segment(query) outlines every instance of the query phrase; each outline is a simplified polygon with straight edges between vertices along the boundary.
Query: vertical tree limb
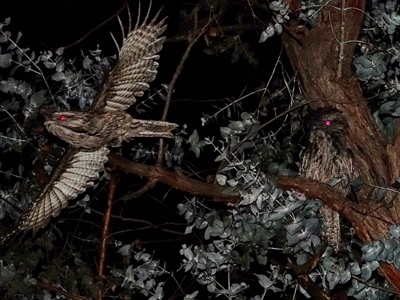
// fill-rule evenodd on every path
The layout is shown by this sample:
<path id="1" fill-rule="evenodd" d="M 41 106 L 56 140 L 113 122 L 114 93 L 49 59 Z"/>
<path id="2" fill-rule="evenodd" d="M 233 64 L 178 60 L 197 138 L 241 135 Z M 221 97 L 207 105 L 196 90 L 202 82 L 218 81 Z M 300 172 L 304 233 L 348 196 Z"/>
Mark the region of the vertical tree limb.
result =
<path id="1" fill-rule="evenodd" d="M 105 280 L 106 277 L 104 273 L 107 251 L 107 246 L 109 235 L 109 229 L 110 225 L 111 213 L 112 206 L 115 196 L 117 184 L 117 174 L 111 174 L 111 179 L 109 183 L 108 194 L 107 201 L 104 213 L 103 220 L 102 235 L 100 240 L 99 253 L 99 261 L 97 279 L 100 280 Z M 98 295 L 98 300 L 103 299 L 103 290 L 99 288 Z"/>
<path id="2" fill-rule="evenodd" d="M 294 21 L 289 24 L 289 29 L 302 37 L 301 44 L 289 34 L 284 33 L 283 42 L 290 60 L 294 69 L 300 76 L 305 98 L 309 101 L 312 108 L 323 107 L 334 107 L 342 112 L 348 123 L 348 146 L 353 153 L 358 172 L 366 184 L 385 188 L 390 186 L 400 174 L 400 156 L 394 145 L 399 146 L 399 138 L 395 135 L 394 144 L 390 144 L 379 130 L 371 114 L 358 82 L 351 67 L 354 53 L 357 45 L 357 40 L 362 28 L 363 12 L 365 5 L 365 0 L 338 0 L 331 3 L 322 9 L 315 25 L 309 29 L 303 26 L 299 32 L 300 24 Z M 352 204 L 352 210 L 338 210 L 338 202 L 332 197 L 319 193 L 319 198 L 332 208 L 338 211 L 351 222 L 359 237 L 366 243 L 387 237 L 390 224 L 400 224 L 400 201 L 393 201 L 393 194 L 388 193 L 386 197 L 378 207 L 375 199 L 371 194 L 371 189 L 366 189 L 358 193 L 359 203 Z M 381 264 L 380 273 L 400 292 L 400 272 L 391 265 Z M 370 207 L 377 207 L 376 211 L 368 212 Z M 304 186 L 293 184 L 298 186 L 304 190 Z M 285 187 L 294 185 L 290 183 Z M 397 127 L 396 133 L 400 132 Z"/>

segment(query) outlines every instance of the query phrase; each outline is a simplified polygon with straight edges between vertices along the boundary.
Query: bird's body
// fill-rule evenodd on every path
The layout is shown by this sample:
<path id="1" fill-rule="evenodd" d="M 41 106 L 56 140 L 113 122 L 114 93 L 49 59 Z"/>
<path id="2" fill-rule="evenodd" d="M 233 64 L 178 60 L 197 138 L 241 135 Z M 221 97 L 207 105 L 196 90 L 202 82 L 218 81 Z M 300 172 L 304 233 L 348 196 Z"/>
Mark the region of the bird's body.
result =
<path id="1" fill-rule="evenodd" d="M 143 22 L 139 24 L 140 14 L 134 29 L 127 36 L 124 40 L 119 54 L 119 61 L 100 88 L 90 109 L 84 112 L 55 112 L 51 110 L 45 111 L 44 115 L 46 119 L 45 125 L 49 132 L 55 135 L 69 144 L 65 154 L 51 175 L 48 183 L 40 195 L 33 201 L 29 210 L 20 218 L 19 225 L 11 232 L 0 239 L 0 244 L 5 242 L 12 234 L 22 231 L 32 230 L 36 232 L 47 225 L 51 218 L 59 215 L 60 211 L 67 206 L 68 201 L 74 199 L 92 185 L 107 161 L 108 147 L 119 147 L 123 141 L 127 141 L 135 137 L 173 137 L 172 130 L 176 128 L 176 124 L 160 121 L 152 121 L 133 119 L 125 110 L 136 102 L 136 97 L 141 97 L 149 87 L 149 82 L 153 81 L 157 73 L 159 53 L 162 48 L 165 37 L 161 36 L 165 30 L 164 20 L 157 21 L 159 13 L 149 22 L 149 11 Z"/>
<path id="2" fill-rule="evenodd" d="M 351 152 L 347 146 L 347 123 L 339 111 L 335 109 L 327 108 L 316 110 L 313 114 L 310 126 L 309 146 L 303 156 L 300 173 L 304 177 L 334 186 L 344 197 L 350 192 L 350 182 L 358 177 Z M 340 218 L 339 214 L 331 209 L 327 205 L 323 205 L 320 212 L 323 222 L 323 227 L 322 234 L 325 240 L 337 251 L 339 250 L 341 241 Z"/>
<path id="3" fill-rule="evenodd" d="M 171 131 L 176 128 L 176 124 L 166 122 L 141 120 L 132 118 L 125 110 L 136 102 L 136 97 L 141 97 L 149 87 L 149 82 L 153 81 L 157 73 L 158 61 L 159 57 L 158 53 L 162 48 L 165 38 L 160 35 L 167 29 L 163 19 L 157 23 L 158 13 L 147 25 L 148 13 L 142 25 L 137 24 L 131 33 L 125 38 L 119 54 L 119 61 L 100 88 L 94 100 L 93 106 L 86 112 L 49 112 L 45 114 L 46 120 L 45 125 L 48 131 L 65 141 L 73 147 L 85 151 L 99 149 L 104 146 L 119 147 L 123 141 L 128 141 L 135 137 L 173 137 Z"/>
<path id="4" fill-rule="evenodd" d="M 95 112 L 59 112 L 51 114 L 45 124 L 48 131 L 54 135 L 62 139 L 72 146 L 84 151 L 95 150 L 105 146 L 115 147 L 119 147 L 123 141 L 128 141 L 135 137 L 164 137 L 173 138 L 171 131 L 177 127 L 177 125 L 169 122 L 143 120 L 135 119 L 129 114 L 123 111 L 108 111 L 103 109 Z"/>

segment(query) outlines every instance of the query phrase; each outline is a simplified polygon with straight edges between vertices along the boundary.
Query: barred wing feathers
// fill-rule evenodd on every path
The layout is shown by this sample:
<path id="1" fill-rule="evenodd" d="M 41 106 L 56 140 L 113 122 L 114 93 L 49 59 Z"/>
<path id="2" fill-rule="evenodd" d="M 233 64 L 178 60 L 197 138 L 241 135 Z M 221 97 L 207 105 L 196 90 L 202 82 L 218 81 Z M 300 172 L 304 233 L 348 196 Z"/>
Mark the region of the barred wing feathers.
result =
<path id="1" fill-rule="evenodd" d="M 157 23 L 159 13 L 147 24 L 149 12 L 142 24 L 136 24 L 135 27 L 124 40 L 119 55 L 119 61 L 97 94 L 92 109 L 96 111 L 104 108 L 108 111 L 114 111 L 116 110 L 123 111 L 136 102 L 136 97 L 141 97 L 145 91 L 149 89 L 149 82 L 153 81 L 157 73 L 159 55 L 157 53 L 161 51 L 165 37 L 160 37 L 168 26 L 164 25 L 165 18 Z"/>
<path id="2" fill-rule="evenodd" d="M 84 192 L 88 187 L 93 186 L 94 182 L 99 176 L 99 172 L 102 171 L 107 160 L 108 149 L 104 147 L 96 151 L 88 152 L 69 148 L 64 156 L 53 171 L 49 182 L 39 196 L 33 203 L 27 213 L 22 216 L 16 229 L 0 239 L 0 244 L 4 243 L 10 237 L 15 233 L 32 229 L 34 233 L 43 228 L 50 222 L 51 218 L 59 215 L 62 209 L 68 205 L 68 201 L 74 199 L 80 194 Z"/>

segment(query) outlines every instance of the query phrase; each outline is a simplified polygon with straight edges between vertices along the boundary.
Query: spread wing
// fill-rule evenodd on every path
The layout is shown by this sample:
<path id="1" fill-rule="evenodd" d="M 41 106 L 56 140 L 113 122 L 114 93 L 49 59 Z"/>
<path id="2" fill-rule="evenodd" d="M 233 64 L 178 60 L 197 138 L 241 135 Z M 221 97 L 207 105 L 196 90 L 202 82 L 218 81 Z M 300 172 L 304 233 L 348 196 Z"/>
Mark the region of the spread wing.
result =
<path id="1" fill-rule="evenodd" d="M 136 97 L 141 97 L 149 87 L 148 83 L 154 80 L 157 73 L 158 61 L 159 56 L 157 53 L 161 51 L 165 37 L 160 37 L 167 27 L 164 23 L 165 18 L 157 23 L 159 12 L 148 24 L 149 11 L 143 22 L 139 25 L 140 15 L 138 21 L 134 28 L 124 40 L 119 55 L 119 61 L 116 67 L 109 75 L 102 87 L 97 94 L 92 109 L 96 111 L 104 108 L 109 111 L 119 110 L 123 111 L 136 102 Z"/>
<path id="2" fill-rule="evenodd" d="M 16 229 L 0 239 L 0 245 L 9 239 L 15 233 L 32 229 L 34 233 L 48 224 L 52 217 L 58 216 L 63 208 L 68 205 L 68 201 L 74 199 L 80 194 L 84 192 L 88 187 L 93 186 L 94 180 L 99 177 L 99 172 L 102 171 L 107 160 L 108 149 L 104 147 L 96 151 L 90 152 L 80 151 L 75 149 L 69 148 L 64 156 L 53 171 L 49 181 L 43 191 L 36 200 L 32 202 L 30 209 L 22 216 Z"/>

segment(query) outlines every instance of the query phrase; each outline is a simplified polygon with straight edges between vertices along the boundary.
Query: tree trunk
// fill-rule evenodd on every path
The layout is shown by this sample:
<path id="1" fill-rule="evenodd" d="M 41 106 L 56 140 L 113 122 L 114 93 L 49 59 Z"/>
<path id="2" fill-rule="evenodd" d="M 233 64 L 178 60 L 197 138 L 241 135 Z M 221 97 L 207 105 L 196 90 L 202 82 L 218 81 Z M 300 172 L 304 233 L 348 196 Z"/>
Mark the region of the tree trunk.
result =
<path id="1" fill-rule="evenodd" d="M 393 141 L 389 143 L 378 128 L 371 114 L 366 101 L 362 94 L 358 80 L 354 77 L 351 65 L 362 23 L 364 16 L 363 12 L 365 4 L 363 0 L 348 0 L 344 4 L 337 1 L 331 2 L 321 10 L 317 23 L 311 28 L 307 28 L 294 21 L 287 26 L 287 31 L 283 36 L 283 42 L 288 56 L 294 69 L 299 74 L 302 84 L 304 97 L 309 101 L 312 108 L 323 107 L 334 107 L 341 110 L 349 125 L 348 132 L 348 144 L 354 155 L 358 171 L 364 182 L 370 188 L 363 188 L 361 192 L 357 194 L 358 203 L 351 202 L 336 195 L 328 197 L 325 188 L 321 188 L 314 182 L 308 186 L 293 179 L 281 178 L 278 181 L 283 188 L 295 188 L 313 197 L 319 198 L 332 208 L 340 212 L 342 216 L 349 220 L 364 243 L 388 237 L 390 224 L 400 224 L 400 201 L 395 199 L 396 194 L 388 192 L 381 202 L 377 204 L 376 197 L 371 197 L 371 186 L 390 187 L 400 175 L 400 151 L 396 151 L 400 146 L 400 128 L 396 129 Z M 391 265 L 381 263 L 380 272 L 400 293 L 400 272 Z M 374 188 L 375 195 L 378 188 Z"/>

